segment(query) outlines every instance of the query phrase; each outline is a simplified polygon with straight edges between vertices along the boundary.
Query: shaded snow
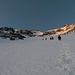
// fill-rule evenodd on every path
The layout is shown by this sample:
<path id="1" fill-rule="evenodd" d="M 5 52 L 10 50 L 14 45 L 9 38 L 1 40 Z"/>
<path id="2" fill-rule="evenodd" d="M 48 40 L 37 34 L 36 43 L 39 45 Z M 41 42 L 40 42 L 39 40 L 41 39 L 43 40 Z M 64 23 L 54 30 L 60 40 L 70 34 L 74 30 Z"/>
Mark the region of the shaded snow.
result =
<path id="1" fill-rule="evenodd" d="M 42 40 L 42 37 L 29 38 L 29 39 L 26 38 L 25 40 L 21 40 L 11 41 L 7 39 L 7 40 L 0 39 L 1 43 L 0 44 L 0 75 L 75 75 L 75 50 L 74 52 L 75 46 L 74 47 L 75 41 L 75 33 L 71 33 L 67 35 L 62 35 L 62 40 L 60 41 L 58 41 L 57 36 L 54 36 L 54 40 L 49 40 L 49 37 L 47 36 L 46 35 L 47 39 L 48 40 Z"/>

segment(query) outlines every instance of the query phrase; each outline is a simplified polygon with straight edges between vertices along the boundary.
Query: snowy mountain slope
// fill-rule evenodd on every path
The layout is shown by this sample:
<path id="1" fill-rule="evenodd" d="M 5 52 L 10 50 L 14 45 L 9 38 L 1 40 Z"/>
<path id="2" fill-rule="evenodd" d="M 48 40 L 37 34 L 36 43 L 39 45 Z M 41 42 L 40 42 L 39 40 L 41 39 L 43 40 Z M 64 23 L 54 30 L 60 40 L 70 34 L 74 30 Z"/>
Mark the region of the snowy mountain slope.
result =
<path id="1" fill-rule="evenodd" d="M 61 28 L 51 29 L 53 30 L 49 30 L 46 32 L 50 32 L 54 34 L 58 35 L 70 32 L 71 31 L 75 30 L 75 24 L 67 24 L 63 25 Z"/>
<path id="2" fill-rule="evenodd" d="M 61 35 L 62 38 L 61 41 L 58 40 L 56 34 L 54 37 L 53 35 L 54 39 L 55 40 L 50 40 L 50 36 L 41 37 L 29 38 L 30 39 L 26 38 L 25 40 L 19 40 L 11 41 L 7 39 L 8 40 L 0 39 L 1 43 L 0 44 L 0 75 L 75 75 L 75 45 L 74 47 L 75 41 L 75 33 L 71 32 L 73 33 L 70 33 L 66 35 Z M 42 40 L 42 38 L 46 38 L 45 37 L 48 39 L 46 40 Z"/>

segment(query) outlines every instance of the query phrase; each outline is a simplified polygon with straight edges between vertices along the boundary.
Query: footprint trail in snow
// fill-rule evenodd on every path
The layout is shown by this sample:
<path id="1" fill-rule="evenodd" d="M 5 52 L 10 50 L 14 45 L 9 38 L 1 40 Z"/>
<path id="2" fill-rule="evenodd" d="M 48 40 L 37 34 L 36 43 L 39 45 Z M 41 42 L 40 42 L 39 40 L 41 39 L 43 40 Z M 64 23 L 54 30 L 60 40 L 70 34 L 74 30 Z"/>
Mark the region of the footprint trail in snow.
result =
<path id="1" fill-rule="evenodd" d="M 74 55 L 70 48 L 70 45 L 64 42 L 62 42 L 62 48 L 64 49 L 61 49 L 57 57 L 58 58 L 56 62 L 56 69 L 60 74 L 60 72 L 65 74 L 62 75 L 75 75 L 75 53 Z"/>

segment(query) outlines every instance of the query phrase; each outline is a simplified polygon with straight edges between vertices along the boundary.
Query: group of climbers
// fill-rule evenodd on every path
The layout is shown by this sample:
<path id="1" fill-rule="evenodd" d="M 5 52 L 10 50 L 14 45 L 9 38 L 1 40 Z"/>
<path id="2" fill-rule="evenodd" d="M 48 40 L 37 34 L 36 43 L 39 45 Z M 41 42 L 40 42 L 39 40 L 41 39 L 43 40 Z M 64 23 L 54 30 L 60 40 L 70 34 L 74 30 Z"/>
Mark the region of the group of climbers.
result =
<path id="1" fill-rule="evenodd" d="M 61 36 L 59 34 L 58 36 L 58 40 L 61 40 Z M 50 40 L 54 40 L 54 37 L 52 36 L 51 35 Z M 47 37 L 44 38 L 46 39 L 42 38 L 42 40 L 47 40 Z"/>

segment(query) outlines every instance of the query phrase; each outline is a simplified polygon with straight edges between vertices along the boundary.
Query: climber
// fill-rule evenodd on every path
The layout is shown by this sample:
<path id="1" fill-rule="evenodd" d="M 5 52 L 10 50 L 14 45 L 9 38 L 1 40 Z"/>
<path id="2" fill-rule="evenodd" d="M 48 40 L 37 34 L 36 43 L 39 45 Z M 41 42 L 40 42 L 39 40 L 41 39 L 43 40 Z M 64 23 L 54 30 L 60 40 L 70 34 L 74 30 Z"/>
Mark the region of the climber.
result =
<path id="1" fill-rule="evenodd" d="M 59 40 L 61 40 L 61 36 L 59 34 L 58 39 Z"/>

